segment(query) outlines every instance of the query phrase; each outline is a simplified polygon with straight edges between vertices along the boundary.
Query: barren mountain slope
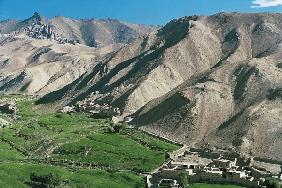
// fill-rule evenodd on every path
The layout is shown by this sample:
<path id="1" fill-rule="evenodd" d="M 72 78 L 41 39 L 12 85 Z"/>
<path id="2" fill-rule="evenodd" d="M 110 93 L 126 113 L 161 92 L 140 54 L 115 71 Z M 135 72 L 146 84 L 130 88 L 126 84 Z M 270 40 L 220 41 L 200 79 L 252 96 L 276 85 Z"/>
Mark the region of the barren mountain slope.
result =
<path id="1" fill-rule="evenodd" d="M 243 154 L 278 160 L 282 160 L 281 146 L 282 140 L 282 103 L 281 99 L 282 77 L 281 61 L 282 55 L 282 44 L 280 43 L 282 38 L 282 24 L 281 26 L 282 15 L 278 14 L 220 14 L 207 18 L 209 22 L 222 38 L 222 52 L 230 50 L 222 60 L 210 70 L 198 77 L 191 79 L 163 97 L 153 100 L 135 114 L 134 123 L 146 130 L 178 141 L 199 147 L 206 147 L 211 148 L 215 147 L 235 149 Z M 218 24 L 222 27 L 217 28 Z"/>
<path id="2" fill-rule="evenodd" d="M 0 93 L 17 93 L 36 94 L 43 95 L 52 91 L 57 90 L 72 82 L 80 76 L 100 58 L 107 53 L 113 51 L 112 47 L 100 49 L 96 49 L 85 46 L 66 44 L 58 44 L 54 42 L 46 40 L 42 40 L 12 37 L 14 38 L 6 38 L 1 41 L 0 50 L 0 71 L 1 75 L 0 80 Z"/>
<path id="3" fill-rule="evenodd" d="M 200 18 L 199 22 L 196 17 L 186 17 L 179 20 L 173 20 L 159 31 L 142 38 L 114 53 L 108 58 L 83 77 L 76 81 L 78 83 L 72 86 L 72 90 L 65 95 L 61 95 L 65 90 L 54 92 L 39 101 L 45 103 L 54 102 L 54 99 L 61 99 L 65 100 L 68 96 L 74 96 L 74 101 L 67 100 L 66 104 L 70 102 L 74 102 L 82 100 L 94 92 L 99 94 L 92 96 L 96 103 L 107 103 L 120 108 L 124 117 L 135 112 L 151 100 L 160 97 L 173 89 L 195 74 L 208 70 L 218 62 L 221 56 L 221 49 L 220 42 L 216 35 L 203 23 L 205 18 Z"/>
<path id="4" fill-rule="evenodd" d="M 44 95 L 62 88 L 80 77 L 89 69 L 96 65 L 109 53 L 111 53 L 130 42 L 143 35 L 157 28 L 149 26 L 125 23 L 114 20 L 78 20 L 61 17 L 56 17 L 49 20 L 35 13 L 32 17 L 22 21 L 10 20 L 0 22 L 0 93 L 22 93 L 40 95 Z M 87 46 L 94 46 L 97 48 L 92 48 Z"/>
<path id="5" fill-rule="evenodd" d="M 173 20 L 159 30 L 139 38 L 133 42 L 98 59 L 87 68 L 85 72 L 66 85 L 54 90 L 38 100 L 39 104 L 61 103 L 63 105 L 70 105 L 75 104 L 79 101 L 92 101 L 89 103 L 104 105 L 105 103 L 120 110 L 120 119 L 127 116 L 133 116 L 132 124 L 152 133 L 182 142 L 197 147 L 216 147 L 241 151 L 243 154 L 278 160 L 282 161 L 281 148 L 282 135 L 281 114 L 281 104 L 282 72 L 281 65 L 282 43 L 282 14 L 253 14 L 222 13 L 206 17 L 191 16 Z"/>
<path id="6" fill-rule="evenodd" d="M 62 101 L 66 104 L 72 104 L 86 98 L 94 103 L 105 104 L 120 108 L 122 117 L 129 116 L 135 117 L 132 124 L 138 126 L 147 131 L 191 145 L 202 147 L 218 147 L 236 149 L 244 154 L 281 160 L 279 150 L 281 142 L 281 94 L 279 90 L 282 86 L 281 64 L 282 14 L 252 14 L 222 13 L 207 17 L 186 17 L 172 21 L 157 32 L 140 39 L 133 43 L 110 55 L 94 68 L 71 84 L 42 98 L 39 102 L 44 103 Z M 255 114 L 253 109 L 258 112 L 266 112 L 253 119 Z M 237 127 L 236 131 L 230 131 L 233 127 Z M 269 96 L 276 95 L 275 100 Z M 272 128 L 276 132 L 270 132 Z M 274 144 L 268 148 L 270 143 Z M 264 105 L 259 105 L 264 101 Z"/>

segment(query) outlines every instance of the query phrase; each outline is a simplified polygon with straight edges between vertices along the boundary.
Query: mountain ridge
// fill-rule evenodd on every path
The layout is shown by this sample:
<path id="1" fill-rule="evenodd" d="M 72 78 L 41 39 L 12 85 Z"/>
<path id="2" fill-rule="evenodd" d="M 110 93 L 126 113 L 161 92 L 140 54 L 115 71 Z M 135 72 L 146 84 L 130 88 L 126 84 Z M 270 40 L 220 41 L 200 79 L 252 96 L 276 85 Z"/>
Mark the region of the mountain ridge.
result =
<path id="1" fill-rule="evenodd" d="M 8 20 L 0 22 L 0 33 L 5 34 L 9 34 L 15 32 L 25 32 L 29 36 L 33 38 L 46 39 L 51 39 L 61 43 L 69 43 L 73 44 L 77 43 L 82 44 L 93 47 L 102 47 L 113 44 L 118 43 L 130 43 L 133 39 L 143 35 L 159 28 L 155 26 L 149 26 L 142 24 L 133 24 L 125 22 L 120 21 L 115 19 L 74 19 L 61 16 L 57 16 L 50 19 L 48 19 L 36 12 L 31 17 L 24 20 Z M 103 35 L 100 33 L 103 32 Z"/>
<path id="2" fill-rule="evenodd" d="M 22 21 L 4 21 L 0 22 L 0 63 L 1 71 L 0 87 L 1 93 L 13 93 L 17 92 L 38 95 L 43 95 L 55 90 L 59 89 L 75 80 L 87 71 L 89 67 L 96 63 L 106 55 L 118 49 L 136 39 L 157 28 L 120 22 L 115 20 L 106 21 L 90 19 L 86 24 L 82 21 L 61 17 L 57 17 L 49 20 L 45 18 L 38 13 L 34 13 L 33 16 Z M 97 45 L 97 41 L 101 44 Z M 95 42 L 95 47 L 92 47 Z"/>
<path id="3" fill-rule="evenodd" d="M 211 16 L 188 16 L 173 20 L 161 28 L 138 38 L 130 43 L 108 51 L 91 63 L 87 70 L 71 81 L 57 89 L 47 92 L 38 100 L 37 104 L 58 104 L 62 106 L 71 105 L 77 106 L 81 109 L 95 110 L 96 106 L 103 106 L 118 110 L 115 118 L 123 120 L 133 118 L 131 124 L 148 132 L 192 146 L 209 149 L 217 148 L 240 152 L 243 156 L 253 156 L 282 161 L 282 154 L 278 147 L 282 145 L 282 110 L 281 92 L 282 84 L 281 56 L 282 48 L 282 14 L 258 13 L 247 14 L 235 13 L 219 13 Z"/>

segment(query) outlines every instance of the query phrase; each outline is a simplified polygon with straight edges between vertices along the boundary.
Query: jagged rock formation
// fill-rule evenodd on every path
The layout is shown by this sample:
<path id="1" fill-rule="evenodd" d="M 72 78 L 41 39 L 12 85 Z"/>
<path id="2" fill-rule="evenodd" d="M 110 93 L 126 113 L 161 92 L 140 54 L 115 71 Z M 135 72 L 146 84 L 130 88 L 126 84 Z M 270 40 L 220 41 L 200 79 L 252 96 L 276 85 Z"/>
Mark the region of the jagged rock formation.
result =
<path id="1" fill-rule="evenodd" d="M 243 155 L 251 155 L 280 160 L 282 155 L 280 147 L 282 140 L 281 98 L 282 76 L 281 64 L 282 14 L 253 14 L 221 13 L 207 17 L 185 17 L 172 21 L 158 31 L 140 39 L 116 52 L 111 54 L 84 75 L 71 84 L 60 90 L 51 93 L 40 99 L 38 103 L 47 103 L 59 101 L 66 104 L 73 104 L 86 98 L 92 93 L 98 91 L 99 95 L 93 97 L 93 103 L 98 104 L 106 103 L 121 110 L 122 117 L 129 116 L 134 117 L 132 124 L 152 133 L 198 147 L 216 147 L 240 151 Z"/>
<path id="2" fill-rule="evenodd" d="M 47 19 L 36 12 L 33 16 L 25 20 L 21 21 L 13 20 L 9 20 L 0 22 L 0 34 L 8 34 L 12 35 L 25 34 L 30 37 L 38 39 L 47 39 L 59 42 L 60 43 L 69 43 L 74 44 L 78 43 L 93 47 L 104 47 L 110 45 L 121 43 L 128 43 L 139 37 L 148 33 L 158 28 L 154 26 L 149 26 L 134 24 L 127 23 L 116 20 L 110 19 L 105 20 L 91 19 L 72 19 L 64 17 L 55 17 L 51 19 Z"/>

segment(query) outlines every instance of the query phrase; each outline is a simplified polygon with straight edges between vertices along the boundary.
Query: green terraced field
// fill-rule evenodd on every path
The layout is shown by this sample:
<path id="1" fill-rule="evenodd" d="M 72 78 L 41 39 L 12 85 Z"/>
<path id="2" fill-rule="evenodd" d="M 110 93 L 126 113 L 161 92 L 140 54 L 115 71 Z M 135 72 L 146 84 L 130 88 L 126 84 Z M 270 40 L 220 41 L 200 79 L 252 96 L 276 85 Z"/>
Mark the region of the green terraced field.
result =
<path id="1" fill-rule="evenodd" d="M 177 149 L 180 147 L 150 136 L 136 129 L 126 128 L 124 124 L 121 129 L 117 131 L 113 131 L 113 125 L 109 119 L 93 119 L 89 114 L 81 113 L 76 113 L 71 115 L 59 113 L 42 113 L 36 112 L 35 107 L 31 98 L 25 98 L 21 96 L 6 96 L 0 100 L 16 100 L 19 111 L 15 118 L 6 114 L 0 114 L 0 117 L 10 122 L 10 126 L 0 129 L 0 187 L 27 187 L 32 172 L 47 174 L 51 172 L 59 175 L 62 180 L 65 180 L 65 186 L 76 187 L 145 187 L 144 178 L 139 175 L 140 172 L 145 172 L 153 170 L 162 164 L 165 159 L 166 153 Z"/>
<path id="2" fill-rule="evenodd" d="M 24 158 L 25 157 L 24 155 L 13 148 L 8 144 L 4 142 L 0 141 L 0 161 L 16 161 Z"/>
<path id="3" fill-rule="evenodd" d="M 12 163 L 8 163 L 0 164 L 0 187 L 10 188 L 16 188 L 27 187 L 30 180 L 30 174 L 33 172 L 37 172 L 43 174 L 51 173 L 58 174 L 61 179 L 65 182 L 67 182 L 66 185 L 62 185 L 58 187 L 77 187 L 86 188 L 90 187 L 101 188 L 120 188 L 145 187 L 143 179 L 139 176 L 131 173 L 109 172 L 101 170 L 85 170 L 83 169 L 71 170 L 54 166 L 46 165 L 42 165 L 26 163 L 22 164 L 18 163 Z"/>

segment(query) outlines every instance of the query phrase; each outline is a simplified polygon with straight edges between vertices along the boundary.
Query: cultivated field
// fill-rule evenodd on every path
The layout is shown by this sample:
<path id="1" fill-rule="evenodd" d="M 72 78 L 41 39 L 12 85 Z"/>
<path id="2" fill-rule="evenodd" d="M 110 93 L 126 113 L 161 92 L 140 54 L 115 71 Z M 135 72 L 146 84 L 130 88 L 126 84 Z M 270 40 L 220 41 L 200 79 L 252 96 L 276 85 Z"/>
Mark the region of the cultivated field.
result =
<path id="1" fill-rule="evenodd" d="M 0 129 L 0 187 L 27 187 L 30 183 L 30 179 L 31 173 L 36 173 L 40 175 L 53 174 L 59 177 L 60 182 L 60 186 L 83 187 L 145 187 L 144 178 L 138 174 L 150 171 L 158 167 L 165 161 L 166 153 L 177 149 L 178 146 L 166 142 L 150 136 L 136 129 L 127 128 L 126 124 L 113 125 L 109 119 L 92 119 L 90 114 L 80 113 L 69 114 L 57 113 L 41 113 L 36 110 L 32 98 L 17 96 L 1 97 L 1 101 L 16 101 L 19 111 L 15 114 L 0 114 L 1 118 L 7 121 L 11 124 Z"/>

